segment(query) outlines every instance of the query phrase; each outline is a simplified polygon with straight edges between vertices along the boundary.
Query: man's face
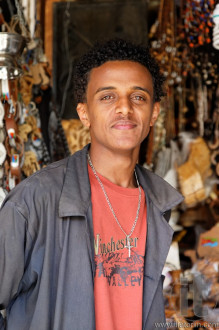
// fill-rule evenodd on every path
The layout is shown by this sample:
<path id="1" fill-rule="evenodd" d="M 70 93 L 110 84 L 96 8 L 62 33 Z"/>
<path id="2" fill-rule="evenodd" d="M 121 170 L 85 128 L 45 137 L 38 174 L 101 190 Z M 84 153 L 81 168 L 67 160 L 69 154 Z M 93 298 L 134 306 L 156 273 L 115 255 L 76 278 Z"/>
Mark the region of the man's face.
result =
<path id="1" fill-rule="evenodd" d="M 159 113 L 159 103 L 153 103 L 153 84 L 151 75 L 147 69 L 142 65 L 136 62 L 126 61 L 109 61 L 91 71 L 86 93 L 87 103 L 79 103 L 77 108 L 79 116 L 84 125 L 90 128 L 92 148 L 102 152 L 107 149 L 115 152 L 130 151 L 139 149 L 141 143 L 148 134 L 150 128 L 156 120 Z"/>

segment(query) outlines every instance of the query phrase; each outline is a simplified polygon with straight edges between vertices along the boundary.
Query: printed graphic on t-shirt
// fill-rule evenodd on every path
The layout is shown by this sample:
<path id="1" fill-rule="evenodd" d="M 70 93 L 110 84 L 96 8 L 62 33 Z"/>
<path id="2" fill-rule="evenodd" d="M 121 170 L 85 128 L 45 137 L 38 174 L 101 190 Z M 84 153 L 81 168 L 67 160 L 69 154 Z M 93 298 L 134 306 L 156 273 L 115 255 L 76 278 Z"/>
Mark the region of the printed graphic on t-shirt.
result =
<path id="1" fill-rule="evenodd" d="M 105 278 L 109 286 L 127 287 L 130 286 L 130 287 L 141 286 L 143 279 L 142 279 L 144 260 L 144 256 L 140 255 L 137 249 L 138 239 L 137 237 L 131 238 L 130 242 L 132 247 L 130 257 L 129 256 L 127 246 L 127 239 L 114 240 L 112 236 L 110 241 L 106 243 L 102 242 L 100 234 L 97 234 L 94 240 L 95 256 L 95 263 L 96 269 L 95 276 L 99 278 Z"/>

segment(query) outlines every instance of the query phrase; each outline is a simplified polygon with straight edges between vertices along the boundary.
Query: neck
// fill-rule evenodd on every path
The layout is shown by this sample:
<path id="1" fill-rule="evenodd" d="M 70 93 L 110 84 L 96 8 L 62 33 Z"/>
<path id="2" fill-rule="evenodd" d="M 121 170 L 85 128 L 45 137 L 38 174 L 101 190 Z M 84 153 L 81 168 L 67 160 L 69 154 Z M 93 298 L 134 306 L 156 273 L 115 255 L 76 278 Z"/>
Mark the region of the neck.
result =
<path id="1" fill-rule="evenodd" d="M 134 188 L 138 186 L 135 179 L 134 170 L 138 157 L 138 153 L 139 151 L 119 153 L 117 154 L 108 150 L 103 152 L 99 151 L 97 153 L 93 147 L 92 149 L 92 143 L 89 152 L 90 157 L 94 167 L 97 172 L 112 182 L 122 187 L 129 188 Z"/>

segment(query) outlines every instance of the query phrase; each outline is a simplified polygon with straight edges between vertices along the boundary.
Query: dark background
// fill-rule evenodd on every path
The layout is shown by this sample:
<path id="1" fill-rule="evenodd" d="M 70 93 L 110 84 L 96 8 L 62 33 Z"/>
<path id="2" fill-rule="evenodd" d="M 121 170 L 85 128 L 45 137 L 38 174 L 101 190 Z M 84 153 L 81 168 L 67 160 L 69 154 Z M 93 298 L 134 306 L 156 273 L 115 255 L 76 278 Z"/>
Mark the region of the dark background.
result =
<path id="1" fill-rule="evenodd" d="M 148 18 L 147 1 L 138 0 L 120 1 L 111 2 L 70 2 L 54 3 L 53 10 L 53 26 L 54 34 L 53 45 L 53 89 L 55 102 L 60 109 L 61 115 L 64 119 L 77 118 L 76 107 L 73 96 L 72 73 L 76 59 L 85 52 L 98 40 L 103 40 L 114 37 L 119 37 L 126 38 L 137 43 L 147 44 L 148 24 Z"/>

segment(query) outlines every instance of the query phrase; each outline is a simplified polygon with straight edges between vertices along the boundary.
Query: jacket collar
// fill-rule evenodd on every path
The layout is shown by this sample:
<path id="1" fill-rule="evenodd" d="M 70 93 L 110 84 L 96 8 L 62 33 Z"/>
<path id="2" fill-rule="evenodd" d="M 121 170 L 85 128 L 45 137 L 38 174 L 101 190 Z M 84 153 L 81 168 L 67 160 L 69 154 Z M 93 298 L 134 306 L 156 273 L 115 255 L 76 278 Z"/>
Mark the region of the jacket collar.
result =
<path id="1" fill-rule="evenodd" d="M 87 152 L 90 146 L 88 145 L 68 158 L 64 183 L 59 203 L 59 217 L 76 216 L 85 216 L 88 208 L 91 202 L 91 195 L 89 179 L 87 165 Z"/>
<path id="2" fill-rule="evenodd" d="M 87 153 L 90 145 L 88 145 L 68 158 L 64 183 L 59 203 L 59 216 L 64 217 L 77 215 L 78 216 L 85 216 L 88 208 L 91 202 L 91 195 L 87 164 Z M 182 195 L 177 192 L 174 188 L 167 183 L 161 178 L 150 171 L 137 165 L 137 174 L 141 185 L 144 190 L 148 200 L 152 202 L 162 213 L 180 203 L 183 199 Z"/>
<path id="3" fill-rule="evenodd" d="M 147 197 L 149 201 L 153 203 L 160 211 L 162 213 L 166 212 L 166 211 L 171 209 L 175 206 L 182 202 L 184 198 L 180 193 L 162 178 L 150 171 L 138 165 L 137 164 L 136 169 L 140 184 L 144 190 Z"/>

